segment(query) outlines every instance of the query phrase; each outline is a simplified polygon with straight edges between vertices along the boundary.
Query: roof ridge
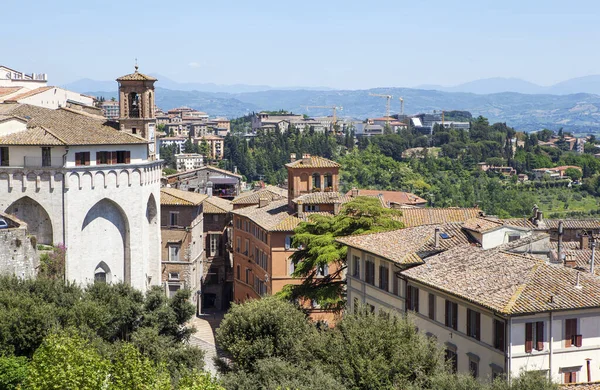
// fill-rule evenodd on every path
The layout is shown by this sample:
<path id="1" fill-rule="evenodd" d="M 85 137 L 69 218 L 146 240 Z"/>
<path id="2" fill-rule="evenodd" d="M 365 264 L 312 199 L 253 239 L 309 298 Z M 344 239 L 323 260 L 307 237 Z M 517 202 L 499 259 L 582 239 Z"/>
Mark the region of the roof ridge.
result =
<path id="1" fill-rule="evenodd" d="M 43 126 L 37 126 L 43 129 L 52 136 L 64 144 L 67 145 L 67 142 L 63 140 L 63 139 L 59 137 L 50 130 L 47 128 Z"/>
<path id="2" fill-rule="evenodd" d="M 525 282 L 520 284 L 503 309 L 503 312 L 509 315 L 513 308 L 516 304 L 521 295 L 527 286 L 530 279 L 537 271 L 540 266 L 542 266 L 543 261 L 539 260 L 529 272 Z M 522 256 L 518 256 L 520 257 L 532 259 L 530 257 Z M 513 254 L 509 252 L 502 251 L 500 252 L 506 253 Z"/>

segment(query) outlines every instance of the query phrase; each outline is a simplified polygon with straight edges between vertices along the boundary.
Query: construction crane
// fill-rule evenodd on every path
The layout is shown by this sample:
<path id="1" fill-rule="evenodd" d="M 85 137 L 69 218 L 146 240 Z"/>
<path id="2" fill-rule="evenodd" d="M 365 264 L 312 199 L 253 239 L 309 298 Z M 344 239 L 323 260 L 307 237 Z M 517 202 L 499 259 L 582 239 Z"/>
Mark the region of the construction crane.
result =
<path id="1" fill-rule="evenodd" d="M 369 93 L 369 96 L 374 96 L 386 98 L 386 122 L 389 126 L 390 116 L 390 109 L 391 99 L 394 97 L 391 95 L 379 94 Z"/>
<path id="2" fill-rule="evenodd" d="M 401 104 L 401 115 L 404 115 L 404 100 L 401 96 L 399 99 L 399 100 Z"/>
<path id="3" fill-rule="evenodd" d="M 340 107 L 333 105 L 335 106 L 305 106 L 307 111 L 311 108 L 331 109 L 333 113 L 332 127 L 332 131 L 335 131 L 335 126 L 337 122 L 337 110 L 343 110 L 343 107 L 339 106 Z"/>

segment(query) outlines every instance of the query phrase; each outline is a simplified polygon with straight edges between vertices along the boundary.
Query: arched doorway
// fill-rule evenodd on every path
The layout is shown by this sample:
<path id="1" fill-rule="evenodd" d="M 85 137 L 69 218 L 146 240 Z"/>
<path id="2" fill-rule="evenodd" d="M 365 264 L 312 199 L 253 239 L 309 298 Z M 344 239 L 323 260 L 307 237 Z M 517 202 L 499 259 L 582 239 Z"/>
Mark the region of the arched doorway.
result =
<path id="1" fill-rule="evenodd" d="M 25 197 L 19 199 L 10 205 L 5 212 L 13 215 L 27 224 L 29 233 L 35 236 L 38 243 L 46 245 L 53 245 L 53 230 L 51 218 L 44 208 L 44 207 L 30 197 L 25 196 Z"/>
<path id="2" fill-rule="evenodd" d="M 93 280 L 102 279 L 102 270 L 108 283 L 122 281 L 131 285 L 130 237 L 129 223 L 126 215 L 120 206 L 110 199 L 103 199 L 97 203 L 88 211 L 82 225 L 80 242 L 84 244 L 85 262 L 89 265 L 98 264 L 93 268 L 88 270 L 87 279 L 93 276 Z"/>

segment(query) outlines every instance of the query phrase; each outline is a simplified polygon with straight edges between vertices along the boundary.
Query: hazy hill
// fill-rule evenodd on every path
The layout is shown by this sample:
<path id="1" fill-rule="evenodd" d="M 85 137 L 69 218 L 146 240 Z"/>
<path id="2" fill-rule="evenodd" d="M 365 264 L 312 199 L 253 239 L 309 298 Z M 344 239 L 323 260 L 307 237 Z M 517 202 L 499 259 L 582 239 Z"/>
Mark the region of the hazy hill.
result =
<path id="1" fill-rule="evenodd" d="M 600 96 L 589 94 L 555 95 L 544 94 L 536 95 L 513 93 L 479 94 L 403 88 L 394 88 L 362 90 L 310 91 L 305 90 L 285 91 L 279 90 L 239 93 L 235 94 L 172 90 L 157 88 L 156 94 L 157 106 L 166 109 L 184 105 L 204 111 L 213 116 L 237 117 L 255 111 L 284 109 L 313 116 L 330 114 L 331 110 L 315 109 L 305 110 L 307 105 L 343 106 L 343 110 L 339 112 L 339 116 L 358 118 L 381 116 L 385 114 L 385 99 L 377 97 L 369 96 L 369 92 L 389 94 L 395 97 L 392 103 L 392 113 L 397 113 L 400 109 L 399 96 L 405 99 L 405 113 L 431 112 L 435 110 L 469 110 L 474 116 L 481 115 L 487 117 L 493 122 L 502 121 L 521 130 L 531 131 L 543 128 L 559 129 L 559 127 L 580 133 L 600 132 Z M 116 92 L 85 92 L 91 95 L 109 97 L 116 96 Z"/>

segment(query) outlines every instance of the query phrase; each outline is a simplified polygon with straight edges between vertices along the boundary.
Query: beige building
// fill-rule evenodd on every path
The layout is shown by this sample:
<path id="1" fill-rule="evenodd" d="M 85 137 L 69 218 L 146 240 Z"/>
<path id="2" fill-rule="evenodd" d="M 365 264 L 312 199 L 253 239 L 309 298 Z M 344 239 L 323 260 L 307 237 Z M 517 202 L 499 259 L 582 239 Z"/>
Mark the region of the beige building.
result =
<path id="1" fill-rule="evenodd" d="M 184 172 L 193 170 L 201 168 L 203 165 L 203 157 L 201 154 L 193 153 L 181 153 L 181 154 L 175 154 L 176 166 L 178 172 Z"/>
<path id="2" fill-rule="evenodd" d="M 217 136 L 212 136 L 208 136 L 198 137 L 194 138 L 194 143 L 200 146 L 204 141 L 207 142 L 209 150 L 209 154 L 207 157 L 212 160 L 221 160 L 224 155 L 224 138 Z"/>

